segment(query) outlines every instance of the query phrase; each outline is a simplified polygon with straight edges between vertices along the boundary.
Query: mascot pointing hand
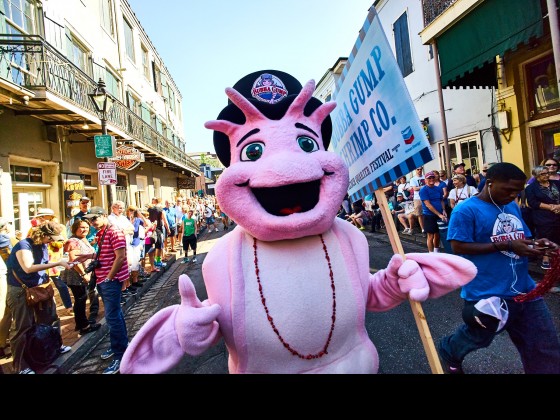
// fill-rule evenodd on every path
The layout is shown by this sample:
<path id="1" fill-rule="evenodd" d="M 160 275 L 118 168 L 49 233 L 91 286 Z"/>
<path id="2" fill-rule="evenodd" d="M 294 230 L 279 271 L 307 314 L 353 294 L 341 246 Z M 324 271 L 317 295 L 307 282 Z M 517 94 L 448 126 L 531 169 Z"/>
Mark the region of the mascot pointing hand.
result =
<path id="1" fill-rule="evenodd" d="M 420 253 L 393 256 L 386 268 L 371 275 L 367 240 L 359 229 L 336 215 L 349 184 L 348 168 L 337 154 L 327 151 L 332 130 L 330 114 L 337 104 L 333 102 L 323 103 L 312 96 L 316 85 L 311 80 L 303 86 L 289 74 L 273 69 L 250 74 L 225 91 L 230 101 L 214 121 L 206 122 L 205 127 L 214 130 L 214 144 L 219 159 L 226 167 L 216 184 L 216 195 L 221 207 L 238 225 L 220 239 L 205 257 L 202 268 L 208 299 L 201 302 L 189 277 L 183 274 L 178 280 L 182 303 L 160 310 L 140 329 L 128 347 L 121 364 L 121 373 L 163 373 L 177 364 L 184 355 L 198 356 L 223 338 L 229 354 L 229 373 L 377 373 L 379 364 L 378 354 L 365 329 L 365 311 L 380 312 L 390 310 L 409 298 L 419 301 L 439 297 L 469 282 L 476 274 L 476 267 L 464 258 L 448 254 Z"/>

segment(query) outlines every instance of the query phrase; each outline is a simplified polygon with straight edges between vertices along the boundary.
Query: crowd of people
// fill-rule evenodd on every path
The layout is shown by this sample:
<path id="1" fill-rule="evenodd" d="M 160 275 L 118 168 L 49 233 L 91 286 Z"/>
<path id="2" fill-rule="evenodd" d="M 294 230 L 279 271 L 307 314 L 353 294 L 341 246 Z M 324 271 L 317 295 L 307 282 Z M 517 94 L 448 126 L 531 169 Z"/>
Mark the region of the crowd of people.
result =
<path id="1" fill-rule="evenodd" d="M 110 212 L 99 206 L 91 206 L 91 200 L 84 195 L 79 202 L 79 207 L 63 226 L 52 209 L 41 208 L 31 221 L 31 227 L 25 238 L 21 232 L 15 232 L 10 221 L 0 217 L 0 312 L 3 316 L 0 322 L 0 357 L 13 357 L 13 371 L 23 374 L 37 373 L 26 359 L 26 335 L 34 324 L 44 324 L 56 327 L 60 334 L 60 321 L 54 297 L 40 305 L 30 306 L 26 304 L 24 287 L 33 287 L 51 282 L 57 289 L 67 315 L 73 315 L 75 328 L 79 335 L 85 335 L 99 329 L 98 319 L 101 299 L 111 341 L 111 348 L 100 357 L 111 362 L 103 373 L 110 374 L 119 372 L 120 361 L 129 342 L 122 307 L 128 298 L 135 295 L 152 273 L 158 272 L 166 263 L 171 252 L 185 252 L 185 262 L 192 261 L 187 257 L 190 249 L 193 253 L 192 262 L 196 262 L 196 238 L 203 229 L 208 228 L 208 232 L 218 231 L 215 219 L 220 219 L 227 230 L 232 222 L 220 209 L 215 197 L 195 198 L 176 197 L 175 205 L 168 201 L 162 204 L 160 198 L 153 198 L 150 206 L 141 208 L 118 201 L 111 203 Z M 71 346 L 61 345 L 60 354 L 71 351 Z"/>
<path id="2" fill-rule="evenodd" d="M 440 237 L 440 230 L 446 233 L 451 214 L 460 204 L 477 195 L 483 190 L 488 169 L 495 163 L 483 164 L 481 170 L 472 175 L 470 169 L 465 169 L 465 163 L 453 164 L 453 175 L 448 178 L 446 169 L 434 170 L 424 174 L 424 167 L 418 167 L 408 176 L 401 176 L 391 184 L 383 187 L 397 230 L 406 235 L 419 234 L 425 237 L 429 252 L 439 252 L 442 248 L 447 252 L 452 252 L 446 237 Z M 532 169 L 532 176 L 526 183 L 523 189 L 515 199 L 522 211 L 523 219 L 535 238 L 547 238 L 556 243 L 560 243 L 560 176 L 557 159 L 545 159 L 537 166 Z M 374 195 L 369 195 L 351 204 L 348 196 L 348 210 L 342 204 L 338 216 L 352 223 L 362 230 L 366 230 L 370 225 L 370 232 L 375 232 L 384 224 Z M 544 256 L 541 265 L 542 270 L 550 269 L 549 257 Z M 554 287 L 553 292 L 560 292 L 560 288 Z"/>
<path id="3" fill-rule="evenodd" d="M 540 258 L 543 271 L 551 268 L 551 250 L 557 251 L 560 240 L 560 179 L 558 160 L 548 158 L 533 168 L 530 180 L 517 166 L 508 163 L 484 164 L 480 173 L 471 176 L 463 163 L 455 164 L 450 179 L 444 169 L 425 172 L 423 167 L 417 167 L 409 177 L 403 176 L 383 188 L 395 224 L 406 235 L 416 232 L 426 237 L 427 252 L 452 252 L 471 260 L 478 268 L 477 278 L 462 288 L 461 296 L 465 301 L 463 316 L 465 323 L 438 343 L 438 351 L 448 373 L 463 373 L 462 362 L 470 352 L 488 346 L 499 332 L 507 331 L 518 350 L 527 373 L 559 373 L 560 347 L 550 315 L 542 299 L 534 299 L 524 306 L 513 298 L 531 291 L 536 285 L 528 273 L 528 258 Z M 128 297 L 134 296 L 151 274 L 160 271 L 171 252 L 184 253 L 183 262 L 197 262 L 197 237 L 205 228 L 210 233 L 218 231 L 217 219 L 222 221 L 225 230 L 233 223 L 221 209 L 213 196 L 202 198 L 176 197 L 175 203 L 153 198 L 150 206 L 141 208 L 118 201 L 111 203 L 110 210 L 91 205 L 90 199 L 83 196 L 78 208 L 64 227 L 51 209 L 41 209 L 31 221 L 31 227 L 25 236 L 15 234 L 10 222 L 0 218 L 0 357 L 12 357 L 14 370 L 23 374 L 35 373 L 25 357 L 26 332 L 36 323 L 60 326 L 54 298 L 39 307 L 26 305 L 24 285 L 30 288 L 50 281 L 57 288 L 64 307 L 74 316 L 75 329 L 82 336 L 99 329 L 98 317 L 101 298 L 112 345 L 100 358 L 111 361 L 104 373 L 117 373 L 129 340 L 122 307 Z M 362 230 L 378 231 L 384 223 L 375 195 L 371 194 L 353 203 L 347 194 L 337 215 Z M 71 352 L 71 347 L 63 344 L 59 353 Z"/>

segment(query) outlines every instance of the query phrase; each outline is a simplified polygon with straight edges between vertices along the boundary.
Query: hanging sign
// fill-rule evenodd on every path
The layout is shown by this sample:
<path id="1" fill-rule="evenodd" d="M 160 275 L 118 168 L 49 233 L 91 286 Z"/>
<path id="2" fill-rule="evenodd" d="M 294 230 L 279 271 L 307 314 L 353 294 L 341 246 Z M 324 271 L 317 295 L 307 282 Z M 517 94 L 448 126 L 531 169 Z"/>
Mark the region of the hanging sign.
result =
<path id="1" fill-rule="evenodd" d="M 95 154 L 97 158 L 106 158 L 113 157 L 115 154 L 116 145 L 116 141 L 114 136 L 106 135 L 94 135 Z"/>
<path id="2" fill-rule="evenodd" d="M 117 184 L 117 177 L 116 162 L 98 162 L 97 164 L 99 180 L 99 185 L 112 185 Z"/>
<path id="3" fill-rule="evenodd" d="M 195 189 L 196 187 L 196 178 L 194 177 L 188 177 L 186 178 L 179 178 L 177 179 L 177 183 L 178 189 Z"/>
<path id="4" fill-rule="evenodd" d="M 122 145 L 122 146 L 117 147 L 115 156 L 110 158 L 109 157 L 109 161 L 115 163 L 119 169 L 127 170 L 131 170 L 137 167 L 140 163 L 144 161 L 144 155 L 139 150 L 135 148 L 130 146 L 126 146 Z"/>

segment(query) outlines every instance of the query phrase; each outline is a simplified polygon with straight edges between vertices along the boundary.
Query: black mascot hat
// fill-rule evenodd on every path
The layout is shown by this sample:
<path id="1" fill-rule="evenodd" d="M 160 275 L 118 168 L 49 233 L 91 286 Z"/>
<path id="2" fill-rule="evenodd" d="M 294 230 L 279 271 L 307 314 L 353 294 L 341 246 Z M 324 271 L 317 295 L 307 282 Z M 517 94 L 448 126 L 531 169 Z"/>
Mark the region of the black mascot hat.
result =
<path id="1" fill-rule="evenodd" d="M 264 70 L 254 72 L 245 76 L 232 87 L 246 98 L 266 117 L 273 120 L 279 120 L 284 116 L 290 105 L 295 99 L 302 89 L 301 83 L 288 73 L 276 70 Z M 222 164 L 227 168 L 230 164 L 231 159 L 230 142 L 228 136 L 222 132 L 214 131 L 213 140 L 215 151 Z M 245 117 L 243 112 L 228 99 L 228 105 L 219 113 L 217 120 L 226 120 L 238 124 L 245 124 Z M 332 122 L 330 116 L 326 117 L 321 126 L 321 133 L 325 150 L 329 147 L 332 131 Z M 312 97 L 304 108 L 304 115 L 308 116 L 323 103 L 319 99 Z"/>

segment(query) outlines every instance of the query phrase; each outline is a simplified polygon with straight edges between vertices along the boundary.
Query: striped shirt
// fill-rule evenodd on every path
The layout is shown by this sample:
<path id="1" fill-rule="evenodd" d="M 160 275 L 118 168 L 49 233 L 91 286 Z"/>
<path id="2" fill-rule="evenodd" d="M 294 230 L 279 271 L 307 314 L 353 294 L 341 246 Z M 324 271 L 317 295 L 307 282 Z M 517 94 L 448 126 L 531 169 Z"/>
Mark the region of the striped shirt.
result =
<path id="1" fill-rule="evenodd" d="M 101 248 L 98 259 L 100 263 L 100 267 L 94 270 L 97 278 L 97 284 L 103 281 L 107 278 L 115 259 L 115 254 L 114 250 L 124 248 L 126 255 L 126 241 L 123 231 L 114 226 L 110 225 L 105 229 L 108 229 L 106 234 L 102 241 Z M 127 259 L 125 259 L 121 267 L 113 279 L 121 282 L 125 280 L 129 277 L 129 273 Z M 97 243 L 100 244 L 103 236 L 104 228 L 97 233 Z"/>

